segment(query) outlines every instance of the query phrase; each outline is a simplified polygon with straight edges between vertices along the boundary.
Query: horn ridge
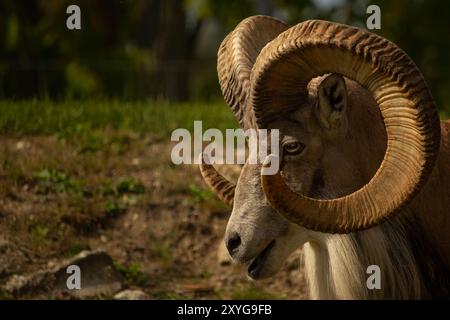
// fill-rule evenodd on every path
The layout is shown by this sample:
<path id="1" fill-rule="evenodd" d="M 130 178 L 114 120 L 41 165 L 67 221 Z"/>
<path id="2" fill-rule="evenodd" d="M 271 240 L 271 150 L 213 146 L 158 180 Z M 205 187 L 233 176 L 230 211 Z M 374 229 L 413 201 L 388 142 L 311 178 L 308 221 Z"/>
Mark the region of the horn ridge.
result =
<path id="1" fill-rule="evenodd" d="M 263 48 L 253 67 L 250 101 L 258 128 L 264 128 L 275 115 L 292 109 L 305 92 L 307 84 L 312 78 L 328 73 L 338 73 L 357 82 L 371 92 L 380 109 L 386 129 L 388 141 L 385 156 L 377 172 L 365 186 L 353 193 L 336 199 L 322 200 L 305 197 L 290 190 L 279 173 L 273 176 L 261 175 L 261 182 L 269 202 L 288 219 L 295 223 L 321 232 L 345 233 L 364 229 L 379 223 L 401 210 L 417 193 L 425 182 L 434 166 L 439 151 L 440 137 L 439 117 L 431 94 L 421 73 L 406 53 L 391 42 L 375 34 L 341 24 L 317 20 L 311 20 L 299 24 L 282 33 Z M 385 197 L 389 189 L 389 198 Z"/>
<path id="2" fill-rule="evenodd" d="M 241 126 L 246 128 L 251 127 L 251 119 L 245 116 L 247 99 L 249 94 L 250 86 L 250 74 L 255 61 L 262 48 L 279 34 L 289 27 L 277 19 L 266 16 L 253 16 L 242 21 L 223 41 L 218 51 L 217 70 L 220 87 L 226 103 L 229 105 Z"/>
<path id="3" fill-rule="evenodd" d="M 201 174 L 203 178 L 206 183 L 210 188 L 219 198 L 221 200 L 232 207 L 234 199 L 235 185 L 224 177 L 216 170 L 212 164 L 207 164 L 204 160 L 204 155 L 200 153 L 200 161 L 199 165 Z"/>

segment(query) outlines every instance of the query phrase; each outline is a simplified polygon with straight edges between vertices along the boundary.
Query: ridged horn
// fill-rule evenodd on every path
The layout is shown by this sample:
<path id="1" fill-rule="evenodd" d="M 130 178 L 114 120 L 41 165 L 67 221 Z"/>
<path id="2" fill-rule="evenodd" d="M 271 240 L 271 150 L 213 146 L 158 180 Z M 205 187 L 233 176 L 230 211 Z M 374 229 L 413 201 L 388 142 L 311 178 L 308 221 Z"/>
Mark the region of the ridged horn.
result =
<path id="1" fill-rule="evenodd" d="M 202 153 L 199 157 L 199 165 L 201 174 L 203 178 L 206 183 L 219 198 L 221 200 L 230 206 L 233 206 L 234 195 L 235 189 L 235 185 L 224 177 L 215 169 L 213 165 L 209 164 L 209 160 L 208 160 L 206 155 Z"/>
<path id="2" fill-rule="evenodd" d="M 314 199 L 296 193 L 289 188 L 280 174 L 261 176 L 263 189 L 271 205 L 291 221 L 310 229 L 332 233 L 345 233 L 357 231 L 376 225 L 396 213 L 414 197 L 426 180 L 434 166 L 439 151 L 440 137 L 439 117 L 431 94 L 421 73 L 406 53 L 391 42 L 375 34 L 341 24 L 323 21 L 311 20 L 297 25 L 284 32 L 263 48 L 255 63 L 252 75 L 251 103 L 258 127 L 265 128 L 275 114 L 289 111 L 296 107 L 300 98 L 307 93 L 306 87 L 310 79 L 328 73 L 337 73 L 354 80 L 371 92 L 381 111 L 387 134 L 387 149 L 383 160 L 376 173 L 368 183 L 354 193 L 339 198 L 327 200 Z"/>
<path id="3" fill-rule="evenodd" d="M 254 125 L 251 109 L 246 113 L 246 105 L 249 94 L 250 86 L 250 76 L 253 65 L 262 48 L 269 42 L 282 32 L 286 30 L 288 26 L 281 22 L 273 18 L 265 16 L 253 16 L 242 21 L 223 41 L 218 51 L 217 72 L 222 93 L 227 104 L 229 105 L 241 126 L 247 129 Z"/>

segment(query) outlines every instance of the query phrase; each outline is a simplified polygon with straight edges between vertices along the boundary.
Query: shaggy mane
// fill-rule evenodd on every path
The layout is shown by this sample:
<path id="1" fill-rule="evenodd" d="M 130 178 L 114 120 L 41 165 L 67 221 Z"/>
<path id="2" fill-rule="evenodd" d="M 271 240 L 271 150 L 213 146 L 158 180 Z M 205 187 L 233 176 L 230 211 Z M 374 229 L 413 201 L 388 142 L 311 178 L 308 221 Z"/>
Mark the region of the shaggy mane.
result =
<path id="1" fill-rule="evenodd" d="M 323 234 L 323 238 L 318 241 L 308 243 L 304 245 L 303 258 L 307 280 L 309 284 L 311 298 L 316 299 L 415 299 L 430 297 L 433 293 L 423 286 L 424 281 L 423 270 L 421 270 L 420 254 L 414 251 L 414 247 L 410 240 L 409 225 L 401 218 L 396 218 L 372 229 L 346 235 L 339 235 Z M 366 272 L 368 265 L 379 265 L 381 273 L 381 289 L 368 289 L 366 283 L 369 276 Z"/>

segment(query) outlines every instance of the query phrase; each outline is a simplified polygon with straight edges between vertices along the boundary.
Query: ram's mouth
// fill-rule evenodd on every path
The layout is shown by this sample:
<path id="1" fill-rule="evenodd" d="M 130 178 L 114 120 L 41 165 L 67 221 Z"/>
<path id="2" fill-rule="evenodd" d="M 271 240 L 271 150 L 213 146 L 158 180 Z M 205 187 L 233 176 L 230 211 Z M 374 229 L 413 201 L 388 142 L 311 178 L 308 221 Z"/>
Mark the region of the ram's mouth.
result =
<path id="1" fill-rule="evenodd" d="M 275 244 L 275 240 L 274 240 L 270 242 L 270 243 L 250 264 L 248 268 L 248 274 L 251 278 L 256 280 L 256 279 L 260 278 L 262 270 L 263 270 L 265 262 L 267 258 Z"/>

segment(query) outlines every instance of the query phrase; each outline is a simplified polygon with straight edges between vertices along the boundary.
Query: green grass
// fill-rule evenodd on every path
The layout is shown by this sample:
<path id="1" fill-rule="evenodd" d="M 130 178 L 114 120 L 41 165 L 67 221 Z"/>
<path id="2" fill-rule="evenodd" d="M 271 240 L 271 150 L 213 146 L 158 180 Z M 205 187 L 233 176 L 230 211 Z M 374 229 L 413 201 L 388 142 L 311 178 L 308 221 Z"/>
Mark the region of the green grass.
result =
<path id="1" fill-rule="evenodd" d="M 127 210 L 127 207 L 123 202 L 119 201 L 108 201 L 105 206 L 105 212 L 108 217 L 116 217 L 123 213 Z"/>
<path id="2" fill-rule="evenodd" d="M 116 263 L 115 265 L 117 269 L 122 275 L 124 277 L 128 284 L 142 286 L 146 285 L 147 281 L 149 280 L 147 275 L 142 272 L 142 268 L 140 264 L 136 263 L 132 263 L 125 265 L 120 263 Z"/>
<path id="3" fill-rule="evenodd" d="M 72 257 L 78 254 L 84 250 L 88 250 L 90 249 L 89 245 L 88 245 L 84 243 L 70 243 L 67 248 L 66 248 L 62 254 L 63 256 L 68 257 Z"/>
<path id="4" fill-rule="evenodd" d="M 45 241 L 51 231 L 51 226 L 47 224 L 43 223 L 37 223 L 31 226 L 31 237 L 33 241 L 38 242 Z"/>
<path id="5" fill-rule="evenodd" d="M 130 131 L 138 133 L 150 133 L 162 136 L 168 136 L 175 128 L 185 128 L 192 131 L 194 120 L 203 120 L 203 130 L 212 127 L 222 129 L 238 127 L 238 125 L 230 110 L 223 102 L 199 103 L 184 103 L 174 104 L 162 101 L 127 102 L 116 100 L 99 100 L 54 102 L 45 100 L 28 100 L 22 101 L 2 100 L 0 104 L 0 134 L 19 136 L 38 134 L 57 134 L 61 136 L 85 136 L 87 148 L 96 149 L 102 142 L 97 136 L 83 134 L 87 131 L 108 129 Z"/>
<path id="6" fill-rule="evenodd" d="M 0 300 L 14 299 L 13 298 L 13 297 L 10 293 L 3 289 L 0 289 Z"/>
<path id="7" fill-rule="evenodd" d="M 149 244 L 150 256 L 155 257 L 160 261 L 163 268 L 168 268 L 172 265 L 173 259 L 173 250 L 171 246 L 168 242 L 157 239 L 152 239 L 152 240 Z"/>
<path id="8" fill-rule="evenodd" d="M 194 184 L 189 184 L 187 187 L 188 194 L 190 195 L 190 199 L 198 203 L 210 200 L 215 198 L 215 194 L 209 189 L 203 188 L 201 188 Z"/>
<path id="9" fill-rule="evenodd" d="M 44 169 L 36 173 L 35 177 L 38 182 L 39 191 L 43 193 L 47 193 L 51 192 L 56 193 L 72 191 L 77 191 L 77 183 L 68 177 L 66 173 L 55 170 Z"/>
<path id="10" fill-rule="evenodd" d="M 0 100 L 0 135 L 9 135 L 20 136 L 42 134 L 55 134 L 61 137 L 75 137 L 82 140 L 80 144 L 84 146 L 81 152 L 94 151 L 101 148 L 106 143 L 117 143 L 120 147 L 121 141 L 106 141 L 100 131 L 108 129 L 116 131 L 126 131 L 164 136 L 168 136 L 175 128 L 185 128 L 192 132 L 194 120 L 203 120 L 203 130 L 214 127 L 223 130 L 230 128 L 237 128 L 238 124 L 230 110 L 223 101 L 204 102 L 171 103 L 164 101 L 146 101 L 130 102 L 118 100 L 95 100 L 77 101 L 73 100 L 60 102 L 45 100 Z M 440 115 L 442 120 L 448 118 L 448 114 L 441 111 Z"/>
<path id="11" fill-rule="evenodd" d="M 131 178 L 124 178 L 119 180 L 115 187 L 117 194 L 134 193 L 139 194 L 144 193 L 145 189 L 144 186 L 133 177 L 129 177 Z"/>

